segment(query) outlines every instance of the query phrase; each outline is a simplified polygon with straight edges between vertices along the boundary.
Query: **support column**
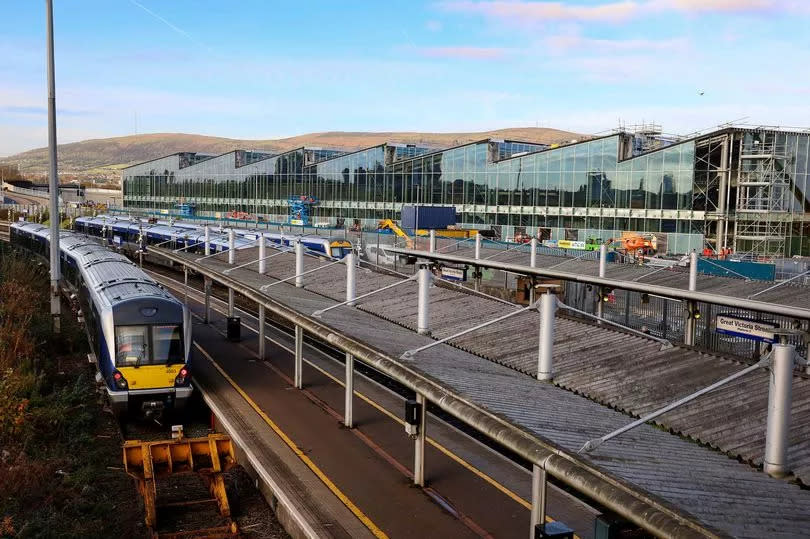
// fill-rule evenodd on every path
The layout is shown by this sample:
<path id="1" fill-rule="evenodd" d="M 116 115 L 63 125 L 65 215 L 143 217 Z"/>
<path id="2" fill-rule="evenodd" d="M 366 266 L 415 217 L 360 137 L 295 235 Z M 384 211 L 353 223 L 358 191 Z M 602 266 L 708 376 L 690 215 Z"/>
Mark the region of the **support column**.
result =
<path id="1" fill-rule="evenodd" d="M 690 253 L 689 278 L 689 291 L 696 291 L 697 285 L 697 273 L 698 259 L 697 255 L 694 251 Z"/>
<path id="2" fill-rule="evenodd" d="M 263 276 L 266 272 L 266 245 L 265 240 L 264 233 L 259 233 L 259 247 L 258 254 L 259 258 L 258 269 L 258 273 Z"/>
<path id="3" fill-rule="evenodd" d="M 532 472 L 532 502 L 530 528 L 530 539 L 535 539 L 537 525 L 544 527 L 546 514 L 547 484 L 546 472 L 539 466 L 533 463 Z"/>
<path id="4" fill-rule="evenodd" d="M 346 353 L 345 358 L 345 396 L 344 419 L 344 425 L 348 428 L 353 428 L 353 393 L 354 371 L 354 358 L 352 354 Z"/>
<path id="5" fill-rule="evenodd" d="M 303 251 L 303 246 L 300 240 L 296 240 L 295 247 L 295 286 L 299 288 L 303 287 L 303 278 L 302 274 L 304 270 Z"/>
<path id="6" fill-rule="evenodd" d="M 555 314 L 557 306 L 557 302 L 556 295 L 549 291 L 541 296 L 540 314 L 541 316 L 539 334 L 538 365 L 537 379 L 543 381 L 549 381 L 553 379 L 553 350 L 555 323 Z"/>
<path id="7" fill-rule="evenodd" d="M 344 261 L 347 267 L 346 290 L 346 301 L 348 306 L 355 306 L 356 290 L 356 265 L 354 252 L 353 252 L 345 256 Z"/>
<path id="8" fill-rule="evenodd" d="M 188 304 L 188 266 L 184 264 L 183 268 L 184 274 L 184 304 L 187 308 Z"/>
<path id="9" fill-rule="evenodd" d="M 235 311 L 235 302 L 234 291 L 231 287 L 228 290 L 228 316 L 233 318 Z"/>
<path id="10" fill-rule="evenodd" d="M 599 260 L 599 277 L 604 278 L 606 274 L 606 267 L 607 245 L 603 243 L 600 245 Z M 601 297 L 598 297 L 597 307 L 597 311 L 596 313 L 599 318 L 603 318 L 603 313 L 604 303 Z M 601 320 L 596 322 L 601 325 Z M 628 293 L 628 299 L 629 297 L 629 291 Z"/>
<path id="11" fill-rule="evenodd" d="M 429 309 L 430 295 L 431 273 L 425 264 L 418 271 L 418 319 L 417 323 L 418 333 L 422 335 L 430 335 L 430 330 Z"/>
<path id="12" fill-rule="evenodd" d="M 694 301 L 688 301 L 684 313 L 684 345 L 691 346 L 695 345 L 696 329 L 696 319 L 693 315 L 697 308 Z M 694 251 L 690 254 L 689 277 L 689 291 L 695 291 L 697 284 L 697 255 Z"/>
<path id="13" fill-rule="evenodd" d="M 474 256 L 476 260 L 479 260 L 481 256 L 482 238 L 481 233 L 476 233 L 475 240 L 475 254 Z M 479 291 L 481 284 L 481 279 L 480 274 L 481 272 L 481 268 L 475 265 L 474 269 L 475 273 L 474 280 L 474 287 L 475 291 Z"/>
<path id="14" fill-rule="evenodd" d="M 299 325 L 295 325 L 295 349 L 294 382 L 294 386 L 300 390 L 302 387 L 303 341 L 303 328 Z"/>
<path id="15" fill-rule="evenodd" d="M 418 434 L 415 440 L 414 461 L 414 484 L 421 487 L 425 485 L 424 467 L 425 461 L 425 450 L 424 452 L 426 433 L 426 406 L 427 404 L 425 396 L 417 393 L 416 400 L 420 407 L 420 417 Z"/>
<path id="16" fill-rule="evenodd" d="M 205 276 L 204 281 L 205 307 L 204 321 L 207 325 L 210 321 L 210 304 L 212 284 L 212 280 Z"/>
<path id="17" fill-rule="evenodd" d="M 429 252 L 435 252 L 436 250 L 436 238 L 435 231 L 436 230 L 432 229 L 429 232 Z"/>
<path id="18" fill-rule="evenodd" d="M 263 361 L 265 358 L 265 350 L 266 342 L 265 333 L 266 325 L 265 318 L 266 314 L 264 305 L 260 304 L 258 308 L 258 324 L 259 328 L 258 337 L 259 341 L 258 348 L 258 359 Z"/>
<path id="19" fill-rule="evenodd" d="M 532 237 L 530 243 L 530 250 L 531 248 L 530 257 L 530 267 L 536 268 L 537 258 L 537 247 L 538 243 L 537 238 Z"/>
<path id="20" fill-rule="evenodd" d="M 228 234 L 228 264 L 233 265 L 235 261 L 235 229 L 229 229 Z"/>
<path id="21" fill-rule="evenodd" d="M 205 256 L 209 256 L 210 254 L 210 230 L 208 225 L 204 225 L 204 252 Z"/>
<path id="22" fill-rule="evenodd" d="M 792 402 L 792 394 L 794 355 L 794 346 L 784 342 L 784 336 L 782 343 L 774 343 L 770 373 L 766 442 L 764 461 L 763 465 L 764 471 L 773 477 L 783 477 L 788 474 L 787 452 L 789 445 L 789 436 Z"/>

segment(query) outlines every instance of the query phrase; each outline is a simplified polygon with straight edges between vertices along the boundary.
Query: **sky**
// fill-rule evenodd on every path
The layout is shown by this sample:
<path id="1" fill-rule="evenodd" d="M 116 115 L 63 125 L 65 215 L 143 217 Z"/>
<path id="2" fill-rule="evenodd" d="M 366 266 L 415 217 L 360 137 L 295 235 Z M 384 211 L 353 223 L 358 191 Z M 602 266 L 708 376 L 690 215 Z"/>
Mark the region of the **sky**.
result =
<path id="1" fill-rule="evenodd" d="M 182 132 L 248 139 L 268 139 L 322 131 L 476 131 L 510 127 L 549 127 L 591 134 L 643 122 L 659 123 L 667 133 L 686 134 L 727 122 L 810 127 L 810 71 L 806 67 L 810 43 L 810 0 L 724 0 L 482 1 L 470 0 L 316 1 L 54 0 L 57 121 L 59 143 L 138 133 Z M 47 145 L 46 14 L 43 1 L 0 0 L 4 17 L 0 39 L 0 157 Z"/>

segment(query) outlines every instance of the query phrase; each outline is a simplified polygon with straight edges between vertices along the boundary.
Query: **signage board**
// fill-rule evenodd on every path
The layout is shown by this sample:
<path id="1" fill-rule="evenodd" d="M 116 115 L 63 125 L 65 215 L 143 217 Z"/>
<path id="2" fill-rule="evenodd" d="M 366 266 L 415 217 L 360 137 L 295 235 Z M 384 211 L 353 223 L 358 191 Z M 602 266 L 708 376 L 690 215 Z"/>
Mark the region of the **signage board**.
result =
<path id="1" fill-rule="evenodd" d="M 443 266 L 441 269 L 441 277 L 446 280 L 457 281 L 466 281 L 466 269 L 462 268 L 458 268 Z"/>
<path id="2" fill-rule="evenodd" d="M 579 249 L 583 250 L 586 249 L 586 242 L 582 241 L 558 240 L 557 246 L 561 248 L 574 249 Z"/>
<path id="3" fill-rule="evenodd" d="M 304 225 L 304 221 L 301 219 L 290 219 L 290 224 L 293 225 L 303 226 Z"/>
<path id="4" fill-rule="evenodd" d="M 113 238 L 113 243 L 118 246 L 121 246 L 122 244 L 122 240 L 121 236 L 117 235 L 114 235 Z"/>
<path id="5" fill-rule="evenodd" d="M 771 343 L 775 341 L 773 330 L 778 327 L 776 324 L 764 321 L 760 321 L 726 314 L 716 315 L 715 322 L 715 331 L 718 333 L 731 336 L 740 337 L 756 341 Z"/>

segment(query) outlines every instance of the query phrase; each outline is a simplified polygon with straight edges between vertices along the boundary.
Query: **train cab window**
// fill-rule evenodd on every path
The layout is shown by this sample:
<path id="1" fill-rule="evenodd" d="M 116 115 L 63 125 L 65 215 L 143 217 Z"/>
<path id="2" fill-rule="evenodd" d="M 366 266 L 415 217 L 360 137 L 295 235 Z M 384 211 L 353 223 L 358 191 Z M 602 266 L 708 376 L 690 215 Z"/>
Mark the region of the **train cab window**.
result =
<path id="1" fill-rule="evenodd" d="M 118 326 L 115 331 L 116 351 L 115 362 L 116 366 L 137 366 L 148 363 L 149 335 L 149 326 Z"/>
<path id="2" fill-rule="evenodd" d="M 180 363 L 184 362 L 184 354 L 181 335 L 181 327 L 177 325 L 156 325 L 152 327 L 153 335 L 153 363 Z"/>

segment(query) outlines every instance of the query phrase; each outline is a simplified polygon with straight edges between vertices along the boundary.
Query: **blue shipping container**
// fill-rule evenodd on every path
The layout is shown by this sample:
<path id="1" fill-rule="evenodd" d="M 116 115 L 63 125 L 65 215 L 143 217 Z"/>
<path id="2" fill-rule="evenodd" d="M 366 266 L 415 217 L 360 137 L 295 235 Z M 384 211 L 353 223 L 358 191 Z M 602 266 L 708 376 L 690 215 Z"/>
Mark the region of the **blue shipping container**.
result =
<path id="1" fill-rule="evenodd" d="M 711 275 L 717 275 L 731 277 L 739 277 L 744 276 L 754 280 L 775 281 L 775 265 L 771 264 L 741 261 L 717 260 L 708 261 L 699 257 L 698 262 L 698 272 Z"/>
<path id="2" fill-rule="evenodd" d="M 443 229 L 456 224 L 456 208 L 453 206 L 403 206 L 401 214 L 401 223 L 403 228 L 412 229 Z"/>

